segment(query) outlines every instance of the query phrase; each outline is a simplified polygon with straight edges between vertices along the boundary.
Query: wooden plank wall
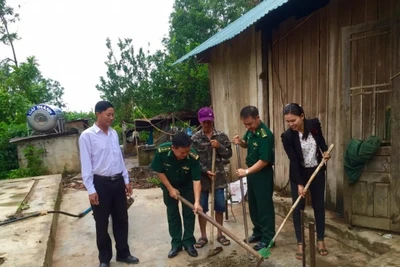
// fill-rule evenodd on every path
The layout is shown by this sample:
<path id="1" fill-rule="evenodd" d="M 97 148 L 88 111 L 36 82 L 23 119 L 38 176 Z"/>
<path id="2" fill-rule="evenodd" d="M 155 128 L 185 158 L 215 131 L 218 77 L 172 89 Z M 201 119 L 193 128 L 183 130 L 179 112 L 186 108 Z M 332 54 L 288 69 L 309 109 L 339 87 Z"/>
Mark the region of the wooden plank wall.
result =
<path id="1" fill-rule="evenodd" d="M 271 63 L 269 75 L 272 80 L 268 95 L 273 97 L 269 110 L 270 115 L 273 119 L 272 129 L 276 137 L 276 147 L 275 184 L 279 187 L 283 187 L 288 182 L 288 160 L 281 143 L 279 136 L 286 128 L 283 118 L 282 111 L 285 104 L 292 102 L 300 103 L 305 108 L 306 116 L 310 118 L 317 117 L 321 120 L 324 134 L 328 144 L 334 143 L 335 147 L 328 168 L 328 174 L 326 192 L 327 208 L 342 213 L 343 203 L 343 183 L 344 179 L 343 166 L 344 142 L 341 128 L 343 127 L 341 73 L 341 28 L 350 25 L 355 25 L 366 22 L 390 18 L 396 9 L 397 0 L 332 0 L 327 6 L 301 19 L 290 18 L 280 24 L 279 28 L 272 31 Z"/>
<path id="2" fill-rule="evenodd" d="M 261 32 L 255 33 L 254 28 L 250 27 L 234 39 L 227 41 L 212 49 L 209 66 L 212 105 L 215 113 L 215 124 L 216 128 L 226 133 L 231 140 L 236 133 L 243 137 L 246 130 L 239 117 L 240 111 L 244 106 L 251 105 L 258 106 L 262 119 L 265 118 L 264 110 L 262 101 L 264 97 L 263 87 L 258 78 L 262 71 L 261 38 Z M 232 146 L 234 152 L 231 161 L 231 170 L 237 168 L 237 157 L 235 147 Z M 246 150 L 241 149 L 242 166 L 244 167 L 245 161 Z M 233 175 L 232 179 L 237 179 Z"/>

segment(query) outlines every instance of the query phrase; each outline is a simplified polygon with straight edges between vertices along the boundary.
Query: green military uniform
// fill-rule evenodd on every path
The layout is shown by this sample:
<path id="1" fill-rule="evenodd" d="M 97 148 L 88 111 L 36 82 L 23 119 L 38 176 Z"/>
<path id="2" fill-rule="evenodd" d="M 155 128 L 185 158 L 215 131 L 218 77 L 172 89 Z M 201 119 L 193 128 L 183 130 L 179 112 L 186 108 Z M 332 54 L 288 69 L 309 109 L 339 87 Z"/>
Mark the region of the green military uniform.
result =
<path id="1" fill-rule="evenodd" d="M 199 161 L 199 157 L 194 150 L 190 150 L 188 157 L 182 160 L 178 160 L 171 149 L 172 142 L 168 142 L 159 146 L 152 161 L 151 168 L 156 172 L 165 174 L 172 186 L 178 190 L 181 196 L 188 200 L 189 202 L 194 203 L 193 181 L 200 181 L 201 171 Z M 171 243 L 172 247 L 177 248 L 190 246 L 195 244 L 194 230 L 195 222 L 195 216 L 192 210 L 182 203 L 182 208 L 184 227 L 184 232 L 182 238 L 182 228 L 181 217 L 179 212 L 178 201 L 170 196 L 166 187 L 162 183 L 161 187 L 163 191 L 163 199 L 167 209 L 167 213 L 169 228 L 169 232 L 172 239 Z"/>
<path id="2" fill-rule="evenodd" d="M 246 162 L 248 167 L 252 166 L 259 160 L 267 161 L 268 165 L 258 172 L 252 174 L 248 174 L 247 178 L 248 188 L 248 195 L 250 216 L 254 226 L 253 229 L 253 235 L 256 237 L 262 237 L 261 242 L 268 244 L 275 234 L 275 217 L 273 201 L 272 199 L 274 186 L 272 165 L 274 161 L 274 137 L 272 133 L 262 121 L 255 132 L 247 131 L 244 137 L 244 141 L 248 144 Z"/>

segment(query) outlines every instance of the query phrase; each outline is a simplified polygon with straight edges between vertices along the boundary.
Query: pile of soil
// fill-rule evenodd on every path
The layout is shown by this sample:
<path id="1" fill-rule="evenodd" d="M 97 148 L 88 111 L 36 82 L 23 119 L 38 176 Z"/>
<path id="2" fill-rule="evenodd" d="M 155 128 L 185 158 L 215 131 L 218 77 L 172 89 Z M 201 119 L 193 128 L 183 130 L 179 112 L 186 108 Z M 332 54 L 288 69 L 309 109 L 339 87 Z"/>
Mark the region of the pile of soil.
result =
<path id="1" fill-rule="evenodd" d="M 135 189 L 140 189 L 157 188 L 158 186 L 154 183 L 150 182 L 150 178 L 152 180 L 156 180 L 157 175 L 152 171 L 148 168 L 144 167 L 133 167 L 129 172 L 128 171 L 132 186 Z"/>

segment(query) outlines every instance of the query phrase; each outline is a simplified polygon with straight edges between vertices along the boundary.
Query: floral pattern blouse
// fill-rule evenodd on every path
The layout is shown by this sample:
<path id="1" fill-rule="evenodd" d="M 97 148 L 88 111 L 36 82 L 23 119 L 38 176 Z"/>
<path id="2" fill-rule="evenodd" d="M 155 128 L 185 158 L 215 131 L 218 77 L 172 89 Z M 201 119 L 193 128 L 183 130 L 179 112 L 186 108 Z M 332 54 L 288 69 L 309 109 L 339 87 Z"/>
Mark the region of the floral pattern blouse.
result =
<path id="1" fill-rule="evenodd" d="M 300 132 L 298 132 L 301 146 L 304 160 L 304 167 L 306 168 L 310 168 L 315 167 L 318 165 L 317 156 L 317 145 L 315 140 L 311 133 L 310 132 L 306 140 L 303 139 L 303 134 Z"/>

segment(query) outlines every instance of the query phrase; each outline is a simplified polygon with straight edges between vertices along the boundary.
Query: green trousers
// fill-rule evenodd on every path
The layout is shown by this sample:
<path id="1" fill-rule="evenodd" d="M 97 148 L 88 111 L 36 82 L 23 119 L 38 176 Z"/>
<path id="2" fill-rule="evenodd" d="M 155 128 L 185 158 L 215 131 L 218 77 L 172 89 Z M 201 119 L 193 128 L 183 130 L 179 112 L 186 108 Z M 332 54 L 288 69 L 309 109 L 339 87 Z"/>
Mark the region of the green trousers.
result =
<path id="1" fill-rule="evenodd" d="M 249 174 L 247 178 L 248 190 L 248 196 L 250 216 L 253 224 L 253 235 L 257 237 L 262 237 L 261 242 L 268 244 L 275 234 L 275 216 L 273 200 L 272 198 L 274 186 L 273 175 L 273 170 L 270 166 L 254 174 Z"/>
<path id="2" fill-rule="evenodd" d="M 180 202 L 169 196 L 169 192 L 165 189 L 163 189 L 163 199 L 167 209 L 168 227 L 169 225 L 169 233 L 172 239 L 171 241 L 171 245 L 173 248 L 177 247 L 179 248 L 183 246 L 185 247 L 190 246 L 195 244 L 194 230 L 195 222 L 195 216 L 193 210 L 188 207 L 182 203 L 182 212 L 184 228 L 184 231 L 182 231 L 182 222 L 178 204 Z M 189 201 L 189 202 L 194 203 L 194 195 L 193 188 L 187 188 L 183 189 L 178 189 L 182 197 Z"/>

